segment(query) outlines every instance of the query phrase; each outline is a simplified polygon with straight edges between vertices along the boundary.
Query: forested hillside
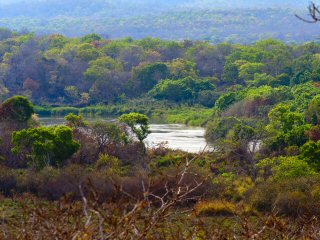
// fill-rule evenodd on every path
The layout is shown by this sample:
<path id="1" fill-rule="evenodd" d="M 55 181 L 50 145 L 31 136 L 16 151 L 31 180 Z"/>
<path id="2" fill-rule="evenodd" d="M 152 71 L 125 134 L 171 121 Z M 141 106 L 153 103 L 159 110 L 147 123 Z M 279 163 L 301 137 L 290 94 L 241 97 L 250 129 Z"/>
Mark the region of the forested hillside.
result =
<path id="1" fill-rule="evenodd" d="M 276 40 L 263 40 L 249 46 L 242 46 L 225 43 L 215 45 L 205 42 L 182 41 L 178 42 L 149 38 L 138 40 L 127 38 L 120 40 L 104 40 L 101 36 L 94 34 L 87 35 L 82 38 L 68 38 L 61 35 L 53 35 L 41 37 L 36 37 L 32 34 L 20 35 L 2 28 L 1 35 L 1 66 L 1 95 L 2 99 L 18 94 L 28 96 L 35 104 L 52 105 L 86 106 L 99 103 L 112 104 L 125 101 L 126 99 L 152 97 L 177 103 L 202 104 L 209 107 L 214 106 L 216 100 L 231 87 L 239 91 L 248 88 L 259 88 L 265 85 L 269 87 L 294 87 L 320 78 L 317 62 L 320 46 L 316 43 L 309 43 L 301 45 L 288 45 Z M 172 96 L 171 91 L 177 93 Z"/>
<path id="2" fill-rule="evenodd" d="M 293 41 L 300 42 L 313 40 L 318 36 L 313 26 L 301 22 L 293 15 L 297 13 L 303 16 L 307 15 L 307 8 L 308 2 L 302 1 L 216 1 L 207 0 L 187 1 L 176 0 L 172 1 L 147 1 L 143 0 L 137 1 L 122 0 L 118 1 L 97 0 L 93 1 L 81 0 L 53 1 L 47 0 L 45 1 L 20 1 L 0 3 L 0 26 L 8 27 L 20 31 L 34 31 L 39 34 L 61 33 L 67 36 L 82 36 L 89 33 L 96 32 L 112 39 L 130 36 L 135 39 L 139 39 L 149 36 L 172 40 L 188 39 L 193 40 L 209 40 L 213 42 L 220 42 L 227 41 L 245 43 L 251 43 L 262 38 L 273 37 L 288 42 Z"/>

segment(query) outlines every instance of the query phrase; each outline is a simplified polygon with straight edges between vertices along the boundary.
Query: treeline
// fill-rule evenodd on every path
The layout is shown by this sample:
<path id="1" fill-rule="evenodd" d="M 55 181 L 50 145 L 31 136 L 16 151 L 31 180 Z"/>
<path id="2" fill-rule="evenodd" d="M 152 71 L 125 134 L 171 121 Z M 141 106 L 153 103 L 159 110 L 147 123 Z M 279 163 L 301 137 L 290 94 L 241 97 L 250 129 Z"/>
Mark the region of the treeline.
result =
<path id="1" fill-rule="evenodd" d="M 37 37 L 33 34 L 19 34 L 2 28 L 0 35 L 0 53 L 1 63 L 0 67 L 1 95 L 2 99 L 18 94 L 29 97 L 35 104 L 46 106 L 70 106 L 83 107 L 95 104 L 121 104 L 136 98 L 145 98 L 163 100 L 173 103 L 198 104 L 208 107 L 224 104 L 220 101 L 215 103 L 225 92 L 244 92 L 251 91 L 262 86 L 266 88 L 289 88 L 318 79 L 320 72 L 318 68 L 320 45 L 316 43 L 308 43 L 301 45 L 288 45 L 276 40 L 263 40 L 249 46 L 242 46 L 225 43 L 215 45 L 205 42 L 183 41 L 179 42 L 165 41 L 159 39 L 149 38 L 138 40 L 127 38 L 119 40 L 106 40 L 96 34 L 90 34 L 80 38 L 67 38 L 61 35 L 51 35 L 43 37 Z M 236 96 L 240 98 L 245 96 Z"/>

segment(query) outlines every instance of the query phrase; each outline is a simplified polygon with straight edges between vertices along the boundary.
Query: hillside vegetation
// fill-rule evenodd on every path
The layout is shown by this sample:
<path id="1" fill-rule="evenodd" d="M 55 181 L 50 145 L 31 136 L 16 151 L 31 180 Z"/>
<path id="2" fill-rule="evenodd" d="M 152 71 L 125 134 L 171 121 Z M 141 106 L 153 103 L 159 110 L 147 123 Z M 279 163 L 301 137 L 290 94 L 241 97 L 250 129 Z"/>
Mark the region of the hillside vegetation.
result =
<path id="1" fill-rule="evenodd" d="M 213 42 L 220 42 L 227 41 L 245 43 L 251 43 L 265 37 L 272 37 L 289 42 L 299 42 L 308 41 L 318 38 L 313 26 L 301 22 L 293 15 L 298 14 L 303 16 L 307 14 L 308 1 L 217 1 L 207 0 L 187 1 L 175 0 L 147 1 L 143 0 L 137 1 L 122 0 L 118 1 L 108 0 L 76 0 L 58 1 L 47 0 L 43 1 L 7 1 L 0 4 L 0 26 L 7 27 L 24 32 L 28 30 L 41 34 L 61 33 L 69 37 L 82 36 L 89 33 L 96 32 L 112 39 L 131 36 L 135 39 L 139 39 L 149 36 L 170 40 L 188 39 L 193 40 L 209 40 Z"/>

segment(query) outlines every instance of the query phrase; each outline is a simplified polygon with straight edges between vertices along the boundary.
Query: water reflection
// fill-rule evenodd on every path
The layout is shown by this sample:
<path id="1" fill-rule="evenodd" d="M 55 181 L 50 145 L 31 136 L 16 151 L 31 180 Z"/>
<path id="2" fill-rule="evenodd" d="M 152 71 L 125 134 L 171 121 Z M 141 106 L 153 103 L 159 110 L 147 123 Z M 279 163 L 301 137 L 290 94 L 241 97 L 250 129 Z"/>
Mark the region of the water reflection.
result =
<path id="1" fill-rule="evenodd" d="M 154 146 L 162 142 L 167 142 L 167 146 L 173 149 L 178 149 L 190 152 L 198 152 L 203 151 L 207 144 L 204 137 L 205 129 L 198 127 L 189 127 L 184 125 L 174 124 L 152 124 L 150 125 L 152 133 L 148 137 L 147 142 L 150 146 Z"/>
<path id="2" fill-rule="evenodd" d="M 208 151 L 210 149 L 207 145 L 205 138 L 204 139 L 205 129 L 200 127 L 191 127 L 183 125 L 177 124 L 151 124 L 150 127 L 152 132 L 146 140 L 146 144 L 151 147 L 158 145 L 162 143 L 166 143 L 169 148 L 177 150 L 182 150 L 196 153 L 202 151 L 207 146 Z M 51 125 L 64 124 L 65 120 L 62 118 L 56 118 L 50 117 L 48 118 L 40 118 L 41 123 L 48 126 Z M 105 121 L 109 119 L 90 118 L 85 120 L 92 121 L 103 120 Z"/>

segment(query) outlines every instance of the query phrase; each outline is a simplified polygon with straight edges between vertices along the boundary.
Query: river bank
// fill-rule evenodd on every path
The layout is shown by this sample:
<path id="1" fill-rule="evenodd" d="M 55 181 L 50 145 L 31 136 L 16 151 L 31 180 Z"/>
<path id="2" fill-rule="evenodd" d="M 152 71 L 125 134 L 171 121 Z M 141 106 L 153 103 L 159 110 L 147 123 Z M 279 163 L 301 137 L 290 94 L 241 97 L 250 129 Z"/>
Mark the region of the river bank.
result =
<path id="1" fill-rule="evenodd" d="M 40 106 L 35 106 L 35 112 L 41 117 L 64 117 L 70 113 L 79 114 L 90 118 L 94 117 L 96 118 L 101 117 L 116 118 L 124 114 L 132 112 L 138 112 L 147 115 L 153 123 L 180 124 L 191 126 L 205 126 L 209 119 L 212 117 L 213 111 L 212 109 L 199 106 L 174 105 L 159 103 L 136 103 L 125 104 L 89 106 L 83 108 L 69 107 L 62 107 Z"/>
<path id="2" fill-rule="evenodd" d="M 155 147 L 159 145 L 164 145 L 169 148 L 175 150 L 181 150 L 186 152 L 195 153 L 201 152 L 204 149 L 210 150 L 204 137 L 205 133 L 205 129 L 201 127 L 189 126 L 182 124 L 159 124 L 151 123 L 150 126 L 151 133 L 146 140 L 146 144 L 150 147 Z M 40 121 L 42 124 L 47 126 L 65 124 L 64 118 L 60 117 L 41 117 Z M 109 118 L 98 117 L 94 118 L 87 118 L 86 120 L 90 122 L 98 121 L 102 121 L 113 120 Z"/>

